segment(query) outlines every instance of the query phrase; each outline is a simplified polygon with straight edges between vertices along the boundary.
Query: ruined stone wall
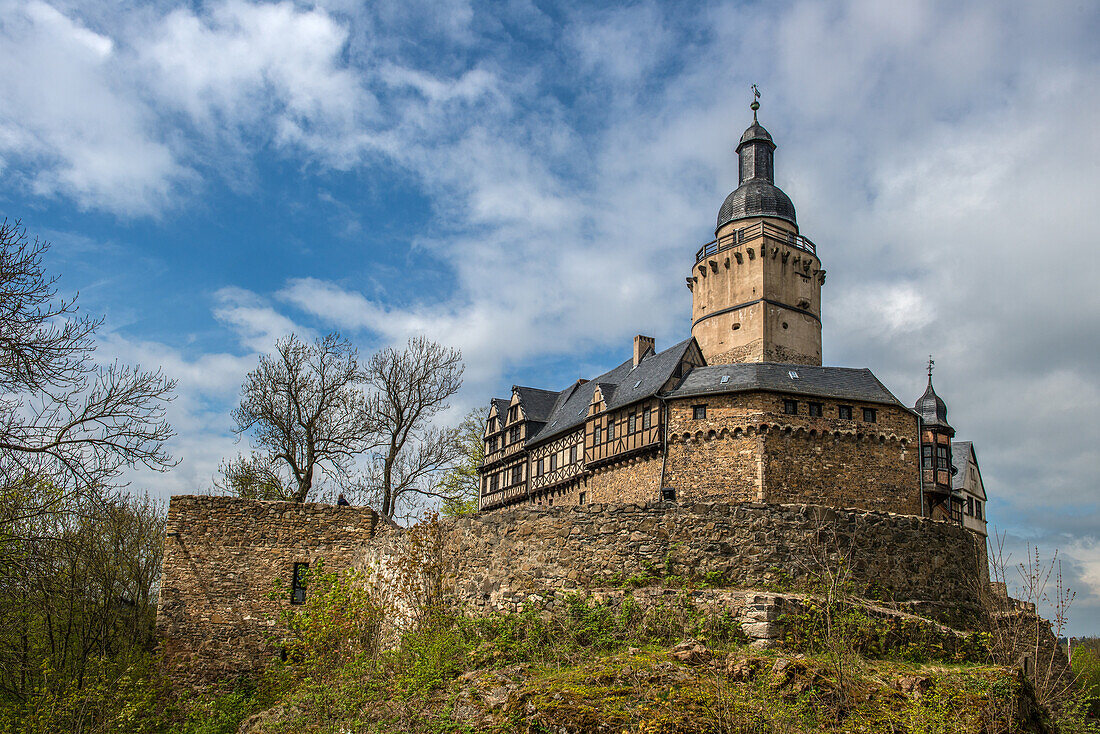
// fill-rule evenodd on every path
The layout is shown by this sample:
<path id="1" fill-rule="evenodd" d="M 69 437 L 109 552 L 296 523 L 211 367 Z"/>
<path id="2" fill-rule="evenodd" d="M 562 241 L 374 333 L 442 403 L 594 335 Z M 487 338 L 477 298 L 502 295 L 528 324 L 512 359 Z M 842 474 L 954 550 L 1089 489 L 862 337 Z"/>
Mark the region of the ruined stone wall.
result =
<path id="1" fill-rule="evenodd" d="M 623 585 L 626 580 L 656 586 L 705 581 L 710 588 L 793 590 L 846 556 L 854 590 L 892 608 L 938 619 L 960 628 L 973 628 L 979 617 L 979 550 L 973 534 L 957 525 L 910 516 L 802 505 L 651 503 L 513 509 L 440 522 L 439 562 L 446 591 L 468 612 L 514 611 L 529 603 L 553 606 L 572 593 Z M 157 621 L 169 674 L 182 681 L 201 683 L 261 668 L 278 652 L 278 613 L 289 608 L 292 564 L 302 562 L 364 571 L 385 605 L 396 611 L 390 627 L 401 625 L 401 601 L 411 586 L 400 574 L 409 558 L 408 532 L 384 524 L 368 509 L 239 500 L 234 498 L 176 496 L 170 504 L 163 583 Z M 284 581 L 283 591 L 271 597 L 277 579 Z"/>
<path id="2" fill-rule="evenodd" d="M 455 599 L 472 610 L 513 610 L 535 598 L 551 602 L 571 591 L 609 586 L 634 577 L 678 577 L 705 580 L 712 586 L 743 588 L 794 585 L 821 571 L 821 563 L 835 563 L 843 555 L 848 555 L 855 588 L 905 609 L 966 627 L 979 610 L 978 549 L 972 535 L 959 526 L 910 516 L 799 505 L 719 504 L 593 505 L 573 507 L 525 508 L 455 519 L 442 523 L 445 576 Z M 383 564 L 393 551 L 384 546 L 401 543 L 399 532 L 372 544 L 373 564 Z"/>
<path id="3" fill-rule="evenodd" d="M 157 614 L 157 628 L 169 673 L 178 679 L 205 683 L 224 675 L 256 670 L 270 660 L 276 649 L 268 640 L 277 633 L 276 617 L 290 605 L 291 576 L 294 563 L 309 563 L 313 569 L 323 557 L 327 568 L 349 568 L 363 556 L 367 544 L 379 532 L 390 528 L 372 510 L 310 503 L 263 502 L 211 496 L 173 496 L 170 501 L 164 550 L 163 578 Z M 278 580 L 285 589 L 272 599 Z"/>

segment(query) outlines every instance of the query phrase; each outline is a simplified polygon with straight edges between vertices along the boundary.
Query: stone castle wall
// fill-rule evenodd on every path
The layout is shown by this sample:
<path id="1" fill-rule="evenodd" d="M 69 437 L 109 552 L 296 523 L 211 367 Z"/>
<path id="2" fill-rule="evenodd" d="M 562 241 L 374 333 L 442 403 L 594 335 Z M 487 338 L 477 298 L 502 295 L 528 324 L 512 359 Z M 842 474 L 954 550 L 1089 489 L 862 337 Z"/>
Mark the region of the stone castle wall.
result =
<path id="1" fill-rule="evenodd" d="M 796 585 L 847 556 L 854 588 L 908 610 L 965 627 L 980 613 L 979 544 L 971 533 L 956 525 L 910 516 L 805 505 L 717 504 L 678 505 L 657 503 L 646 505 L 594 505 L 515 510 L 460 518 L 442 523 L 445 576 L 456 601 L 474 610 L 516 610 L 533 595 L 549 601 L 573 591 L 604 587 L 647 576 L 655 583 L 668 576 L 707 581 L 708 585 L 748 589 Z M 376 565 L 394 552 L 388 544 L 401 544 L 401 533 L 392 534 L 371 545 Z"/>
<path id="2" fill-rule="evenodd" d="M 656 585 L 705 581 L 709 587 L 750 590 L 794 588 L 845 558 L 856 590 L 888 604 L 967 629 L 979 616 L 979 552 L 972 534 L 956 525 L 911 516 L 800 505 L 654 503 L 518 509 L 441 521 L 439 528 L 444 587 L 454 601 L 470 612 L 514 611 L 531 602 L 552 606 L 569 594 L 622 585 L 627 581 Z M 253 671 L 269 662 L 278 650 L 278 614 L 290 607 L 290 582 L 294 562 L 315 565 L 323 558 L 326 568 L 355 568 L 366 572 L 384 597 L 407 587 L 398 570 L 408 555 L 407 533 L 385 524 L 369 509 L 240 500 L 235 498 L 175 496 L 170 504 L 162 590 L 157 622 L 170 675 L 193 682 L 208 682 L 226 675 Z"/>
<path id="3" fill-rule="evenodd" d="M 312 503 L 262 502 L 226 497 L 176 495 L 171 498 L 167 521 L 162 580 L 157 617 L 157 630 L 171 675 L 184 680 L 209 681 L 224 675 L 252 671 L 270 660 L 273 649 L 268 640 L 277 630 L 277 614 L 290 606 L 291 575 L 295 563 L 309 563 L 313 569 L 322 558 L 329 568 L 349 568 L 360 559 L 374 535 L 391 527 L 369 508 L 351 508 Z"/>

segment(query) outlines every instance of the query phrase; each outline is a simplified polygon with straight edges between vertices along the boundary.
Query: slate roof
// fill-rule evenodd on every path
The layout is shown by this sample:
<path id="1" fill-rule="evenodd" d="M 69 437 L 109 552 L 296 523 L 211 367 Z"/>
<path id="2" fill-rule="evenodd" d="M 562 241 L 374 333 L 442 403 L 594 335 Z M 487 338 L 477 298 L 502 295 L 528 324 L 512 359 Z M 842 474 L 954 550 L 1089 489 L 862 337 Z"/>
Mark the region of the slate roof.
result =
<path id="1" fill-rule="evenodd" d="M 502 426 L 507 418 L 507 411 L 510 404 L 510 400 L 501 398 L 493 398 L 491 402 L 496 406 L 498 415 Z"/>
<path id="2" fill-rule="evenodd" d="M 946 404 L 935 392 L 932 383 L 931 377 L 929 376 L 928 385 L 925 392 L 915 405 L 914 409 L 921 417 L 924 426 L 942 428 L 953 431 L 947 419 L 948 412 Z"/>
<path id="3" fill-rule="evenodd" d="M 609 410 L 621 407 L 653 395 L 671 378 L 673 372 L 693 342 L 693 338 L 689 338 L 659 353 L 649 352 L 635 368 L 632 358 L 589 382 L 573 385 L 559 393 L 544 427 L 527 441 L 528 445 L 537 444 L 561 434 L 575 429 L 584 423 L 595 390 L 598 385 Z"/>
<path id="4" fill-rule="evenodd" d="M 975 467 L 977 467 L 977 458 L 971 441 L 951 441 L 953 462 L 959 470 L 954 475 L 952 481 L 953 489 L 960 490 L 965 488 L 971 469 L 971 458 Z M 980 468 L 978 471 L 980 485 Z"/>
<path id="5" fill-rule="evenodd" d="M 868 369 L 774 363 L 738 363 L 695 368 L 668 396 L 679 397 L 764 390 L 835 399 L 877 403 L 906 408 Z M 722 377 L 730 377 L 726 382 L 722 383 Z"/>
<path id="6" fill-rule="evenodd" d="M 728 222 L 746 218 L 762 216 L 780 218 L 793 224 L 797 224 L 795 208 L 790 198 L 780 189 L 769 181 L 758 179 L 751 179 L 742 184 L 727 196 L 720 208 L 716 227 L 720 228 Z"/>
<path id="7" fill-rule="evenodd" d="M 529 420 L 540 422 L 545 422 L 550 414 L 559 393 L 558 392 L 523 386 L 514 386 L 513 390 L 519 393 L 521 404 L 526 415 Z"/>

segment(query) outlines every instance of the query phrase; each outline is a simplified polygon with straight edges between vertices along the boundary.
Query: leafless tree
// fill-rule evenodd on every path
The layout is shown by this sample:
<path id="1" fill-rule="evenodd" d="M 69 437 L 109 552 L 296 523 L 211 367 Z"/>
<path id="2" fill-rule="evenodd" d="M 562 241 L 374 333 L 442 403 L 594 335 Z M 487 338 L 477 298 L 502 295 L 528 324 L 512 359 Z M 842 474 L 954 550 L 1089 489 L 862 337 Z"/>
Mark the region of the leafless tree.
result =
<path id="1" fill-rule="evenodd" d="M 285 464 L 291 476 L 290 500 L 304 502 L 309 497 L 319 470 L 340 474 L 346 473 L 355 457 L 367 449 L 375 432 L 364 390 L 364 373 L 358 362 L 358 351 L 336 333 L 332 333 L 309 344 L 292 334 L 277 341 L 274 354 L 261 357 L 259 366 L 247 375 L 243 386 L 241 404 L 232 412 L 238 435 L 250 433 L 253 446 Z"/>
<path id="2" fill-rule="evenodd" d="M 448 407 L 448 400 L 460 389 L 464 367 L 459 350 L 446 348 L 422 336 L 411 338 L 403 350 L 387 348 L 373 355 L 365 369 L 367 384 L 371 387 L 370 412 L 377 434 L 375 449 L 365 482 L 373 499 L 372 505 L 383 515 L 391 519 L 401 511 L 412 509 L 418 500 L 449 497 L 447 490 L 440 486 L 440 476 L 462 455 L 457 429 L 441 429 L 433 426 L 432 419 Z"/>
<path id="3" fill-rule="evenodd" d="M 79 315 L 75 300 L 57 298 L 56 277 L 46 276 L 42 262 L 49 243 L 29 239 L 22 224 L 5 220 L 0 224 L 0 465 L 0 523 L 6 524 L 49 511 L 58 498 L 81 492 L 102 491 L 114 487 L 125 469 L 143 465 L 159 472 L 175 465 L 164 444 L 174 434 L 165 417 L 165 403 L 171 399 L 175 383 L 159 372 L 116 363 L 105 367 L 94 362 L 95 334 L 102 320 Z M 44 498 L 26 489 L 40 486 L 44 478 L 55 491 Z"/>

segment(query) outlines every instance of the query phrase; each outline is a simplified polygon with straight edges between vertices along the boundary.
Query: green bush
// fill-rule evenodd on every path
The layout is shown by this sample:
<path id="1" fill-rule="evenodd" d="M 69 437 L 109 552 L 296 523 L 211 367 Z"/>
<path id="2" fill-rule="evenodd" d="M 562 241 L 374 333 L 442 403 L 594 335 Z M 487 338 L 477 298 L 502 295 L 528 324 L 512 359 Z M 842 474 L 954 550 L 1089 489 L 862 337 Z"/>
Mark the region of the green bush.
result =
<path id="1" fill-rule="evenodd" d="M 1072 655 L 1072 670 L 1080 690 L 1092 716 L 1100 716 L 1100 654 L 1097 650 L 1084 647 L 1080 647 L 1073 650 Z"/>

